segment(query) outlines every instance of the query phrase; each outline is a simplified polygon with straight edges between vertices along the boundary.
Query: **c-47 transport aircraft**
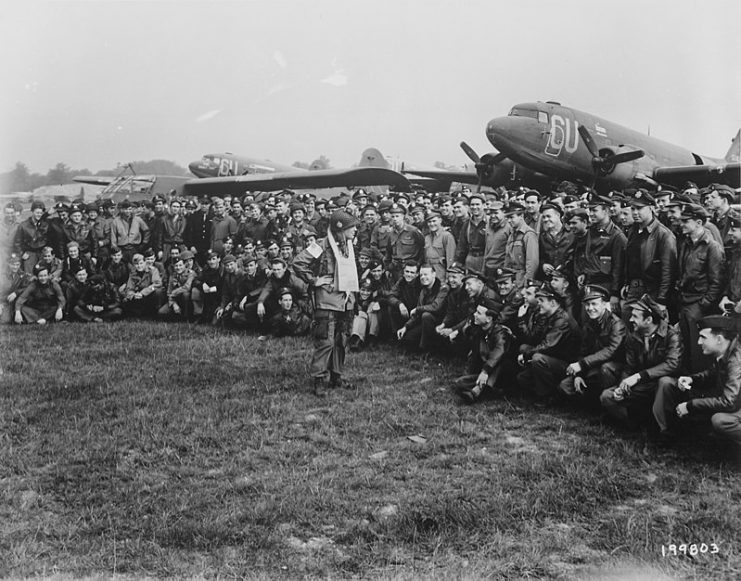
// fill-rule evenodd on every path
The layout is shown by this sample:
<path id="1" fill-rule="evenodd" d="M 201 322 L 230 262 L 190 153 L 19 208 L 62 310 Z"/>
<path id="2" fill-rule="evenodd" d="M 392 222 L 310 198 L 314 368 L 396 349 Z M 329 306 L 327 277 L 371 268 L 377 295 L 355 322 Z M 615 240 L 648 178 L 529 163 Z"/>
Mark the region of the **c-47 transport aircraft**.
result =
<path id="1" fill-rule="evenodd" d="M 521 180 L 548 178 L 552 181 L 569 180 L 605 189 L 664 183 L 680 186 L 690 180 L 701 186 L 711 183 L 724 183 L 736 188 L 741 185 L 741 175 L 739 131 L 724 159 L 707 157 L 593 115 L 549 101 L 514 105 L 507 116 L 493 119 L 486 126 L 486 136 L 499 153 L 490 153 L 480 157 L 465 143 L 460 144 L 476 165 L 477 181 L 481 184 L 490 186 L 507 185 L 519 174 Z M 418 173 L 431 178 L 445 179 L 449 172 L 424 170 Z M 458 181 L 466 181 L 464 175 L 456 174 Z M 471 171 L 467 181 L 473 182 Z M 417 173 L 412 169 L 404 173 Z"/>

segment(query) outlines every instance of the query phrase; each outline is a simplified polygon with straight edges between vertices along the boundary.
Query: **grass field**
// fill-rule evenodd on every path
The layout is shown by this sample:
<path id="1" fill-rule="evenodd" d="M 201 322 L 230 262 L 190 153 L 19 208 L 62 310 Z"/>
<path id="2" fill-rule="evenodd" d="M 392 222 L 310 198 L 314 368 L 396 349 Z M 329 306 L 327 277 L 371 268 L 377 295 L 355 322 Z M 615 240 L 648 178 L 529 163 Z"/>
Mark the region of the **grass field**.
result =
<path id="1" fill-rule="evenodd" d="M 448 387 L 462 366 L 441 360 L 408 357 L 387 346 L 348 357 L 349 377 L 358 388 L 332 391 L 325 400 L 312 396 L 306 374 L 311 344 L 302 338 L 259 342 L 253 337 L 181 324 L 129 322 L 107 325 L 3 328 L 0 415 L 0 575 L 4 577 L 81 576 L 272 578 L 432 578 L 737 579 L 741 577 L 741 488 L 738 475 L 715 444 L 666 451 L 637 435 L 621 434 L 567 408 L 538 412 L 525 399 L 502 399 L 471 406 L 460 405 Z M 662 556 L 662 544 L 716 543 L 718 552 Z"/>

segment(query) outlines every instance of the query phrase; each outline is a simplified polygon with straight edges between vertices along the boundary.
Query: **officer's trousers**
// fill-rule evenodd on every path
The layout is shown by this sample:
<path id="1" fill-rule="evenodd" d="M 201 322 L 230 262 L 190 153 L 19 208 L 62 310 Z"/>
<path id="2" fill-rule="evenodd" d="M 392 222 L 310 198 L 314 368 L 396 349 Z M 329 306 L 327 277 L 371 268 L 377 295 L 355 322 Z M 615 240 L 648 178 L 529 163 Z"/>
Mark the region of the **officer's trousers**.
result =
<path id="1" fill-rule="evenodd" d="M 527 368 L 518 374 L 517 379 L 518 383 L 522 388 L 532 390 L 539 399 L 545 399 L 554 395 L 556 387 L 565 375 L 565 371 L 568 363 L 562 360 L 546 355 L 539 353 L 535 353 L 532 358 Z"/>
<path id="2" fill-rule="evenodd" d="M 324 309 L 315 309 L 312 325 L 312 333 L 314 340 L 314 349 L 310 365 L 310 376 L 315 379 L 329 379 L 330 375 L 339 378 L 342 374 L 346 351 L 353 315 L 352 311 L 336 311 Z"/>

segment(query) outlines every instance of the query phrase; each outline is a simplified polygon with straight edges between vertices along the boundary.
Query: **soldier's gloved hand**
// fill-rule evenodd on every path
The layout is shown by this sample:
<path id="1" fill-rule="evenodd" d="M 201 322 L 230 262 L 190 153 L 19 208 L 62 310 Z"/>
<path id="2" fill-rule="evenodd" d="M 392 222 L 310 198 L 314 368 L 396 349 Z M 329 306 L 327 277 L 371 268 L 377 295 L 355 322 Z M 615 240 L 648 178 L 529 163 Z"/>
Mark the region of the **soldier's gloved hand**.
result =
<path id="1" fill-rule="evenodd" d="M 23 319 L 22 315 L 20 311 L 16 311 L 15 315 L 15 319 L 14 319 L 16 324 L 21 324 L 23 323 Z"/>
<path id="2" fill-rule="evenodd" d="M 63 317 L 63 312 L 61 308 L 58 308 L 55 313 L 55 320 L 57 321 L 61 321 Z"/>

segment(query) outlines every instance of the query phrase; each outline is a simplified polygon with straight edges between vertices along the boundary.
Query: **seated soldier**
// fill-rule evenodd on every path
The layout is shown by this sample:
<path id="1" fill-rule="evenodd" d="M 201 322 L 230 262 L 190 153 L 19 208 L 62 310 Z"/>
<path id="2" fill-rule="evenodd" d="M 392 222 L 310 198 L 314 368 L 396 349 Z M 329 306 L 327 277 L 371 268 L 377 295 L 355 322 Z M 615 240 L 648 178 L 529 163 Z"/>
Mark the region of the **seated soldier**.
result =
<path id="1" fill-rule="evenodd" d="M 518 364 L 525 368 L 517 375 L 517 381 L 522 389 L 534 391 L 536 398 L 535 407 L 543 408 L 549 406 L 553 401 L 557 385 L 565 375 L 568 362 L 578 350 L 580 338 L 578 324 L 561 306 L 559 298 L 547 284 L 536 292 L 541 312 L 545 315 L 545 334 L 537 344 L 522 344 L 519 348 Z"/>
<path id="2" fill-rule="evenodd" d="M 88 272 L 83 263 L 79 262 L 74 267 L 72 272 L 74 279 L 67 284 L 64 290 L 66 303 L 65 318 L 69 321 L 76 321 L 80 320 L 75 313 L 75 308 L 85 291 L 89 285 L 88 280 Z"/>
<path id="3" fill-rule="evenodd" d="M 522 294 L 524 303 L 519 307 L 516 330 L 514 329 L 517 345 L 526 344 L 537 344 L 545 335 L 547 317 L 541 312 L 537 296 L 537 292 L 541 285 L 538 281 L 528 279 L 523 281 Z"/>
<path id="4" fill-rule="evenodd" d="M 110 251 L 110 261 L 104 272 L 107 281 L 113 284 L 120 296 L 123 296 L 130 273 L 130 266 L 123 261 L 123 252 L 120 248 L 113 246 Z"/>
<path id="5" fill-rule="evenodd" d="M 712 357 L 713 362 L 709 368 L 697 373 L 677 379 L 670 377 L 661 377 L 653 406 L 653 414 L 659 427 L 661 439 L 672 442 L 679 436 L 679 430 L 687 419 L 709 419 L 715 432 L 730 439 L 736 446 L 741 446 L 741 345 L 738 341 L 735 322 L 732 318 L 721 316 L 707 316 L 698 321 L 699 335 L 698 342 L 704 355 Z"/>
<path id="6" fill-rule="evenodd" d="M 181 255 L 176 258 L 173 258 L 172 263 L 173 272 L 169 275 L 167 286 L 167 302 L 159 308 L 158 315 L 161 317 L 172 317 L 188 319 L 189 315 L 190 303 L 191 297 L 190 293 L 194 278 L 194 274 L 191 270 L 186 268 L 185 263 Z"/>
<path id="7" fill-rule="evenodd" d="M 416 306 L 420 291 L 420 285 L 418 277 L 418 263 L 409 261 L 404 264 L 402 275 L 394 285 L 389 293 L 388 302 L 389 306 L 388 311 L 392 326 L 392 330 L 396 333 L 404 326 L 409 319 L 411 310 Z"/>
<path id="8" fill-rule="evenodd" d="M 240 326 L 250 328 L 257 328 L 260 322 L 257 316 L 257 302 L 267 282 L 268 278 L 263 271 L 259 269 L 256 256 L 254 254 L 243 257 L 244 272 L 241 281 L 241 285 L 239 291 L 241 298 L 238 304 L 238 308 L 233 312 L 232 317 L 233 321 Z"/>
<path id="9" fill-rule="evenodd" d="M 373 282 L 368 278 L 362 278 L 359 283 L 358 298 L 355 303 L 355 310 L 349 344 L 350 350 L 359 350 L 367 343 L 373 342 L 378 339 L 380 328 L 380 306 L 374 297 Z"/>
<path id="10" fill-rule="evenodd" d="M 202 271 L 201 267 L 195 260 L 195 256 L 192 251 L 187 250 L 181 251 L 181 256 L 185 264 L 186 269 L 190 270 L 194 273 L 194 277 L 198 277 Z"/>
<path id="11" fill-rule="evenodd" d="M 8 324 L 13 322 L 15 310 L 15 304 L 17 299 L 25 288 L 30 284 L 32 277 L 21 268 L 21 259 L 19 254 L 14 253 L 9 256 L 7 268 L 3 274 L 3 278 L 0 282 L 0 323 Z"/>
<path id="12" fill-rule="evenodd" d="M 464 286 L 463 281 L 465 273 L 463 267 L 458 263 L 454 263 L 447 268 L 447 283 L 449 290 L 444 307 L 444 316 L 442 321 L 435 329 L 438 334 L 447 340 L 453 331 L 459 324 L 464 324 L 469 315 L 469 297 Z"/>
<path id="13" fill-rule="evenodd" d="M 122 318 L 123 314 L 120 304 L 117 291 L 112 284 L 105 279 L 104 275 L 97 274 L 90 277 L 88 283 L 74 308 L 75 315 L 81 320 L 87 322 L 102 322 L 114 321 Z"/>
<path id="14" fill-rule="evenodd" d="M 633 331 L 628 333 L 624 342 L 625 354 L 625 365 L 622 371 L 622 379 L 619 384 L 603 391 L 600 401 L 606 412 L 614 418 L 630 427 L 650 417 L 650 409 L 661 378 L 678 372 L 682 358 L 682 345 L 680 335 L 674 327 L 667 324 L 665 308 L 645 293 L 638 301 L 629 305 L 631 311 L 630 322 Z"/>
<path id="15" fill-rule="evenodd" d="M 49 269 L 45 263 L 39 262 L 34 267 L 35 280 L 31 281 L 16 300 L 15 305 L 15 322 L 20 325 L 25 321 L 29 323 L 45 324 L 52 321 L 62 321 L 65 305 L 65 299 L 60 285 L 51 279 Z"/>
<path id="16" fill-rule="evenodd" d="M 307 285 L 292 272 L 288 270 L 287 263 L 280 256 L 271 260 L 272 271 L 259 296 L 255 305 L 254 312 L 260 321 L 266 321 L 279 310 L 277 291 L 285 287 L 291 289 L 294 293 L 294 301 L 305 313 L 309 314 L 309 299 Z M 249 318 L 252 314 L 252 309 L 245 308 L 245 313 Z"/>
<path id="17" fill-rule="evenodd" d="M 50 246 L 45 246 L 41 252 L 41 258 L 39 262 L 44 264 L 48 269 L 50 278 L 53 282 L 60 283 L 62 282 L 63 265 L 62 261 L 54 255 L 54 249 Z"/>
<path id="18" fill-rule="evenodd" d="M 425 352 L 430 350 L 436 337 L 435 328 L 442 319 L 443 309 L 449 289 L 446 284 L 437 279 L 435 268 L 431 265 L 423 265 L 419 270 L 420 291 L 416 305 L 409 313 L 409 318 L 402 328 L 398 330 L 397 337 L 409 350 Z"/>
<path id="19" fill-rule="evenodd" d="M 279 302 L 279 311 L 270 318 L 268 325 L 270 333 L 277 337 L 294 336 L 303 336 L 308 333 L 311 323 L 311 318 L 305 313 L 301 309 L 298 305 L 293 303 L 293 289 L 285 287 L 278 290 Z"/>
<path id="20" fill-rule="evenodd" d="M 224 324 L 231 324 L 231 313 L 236 309 L 241 298 L 239 291 L 241 283 L 242 272 L 237 269 L 236 257 L 230 254 L 224 257 L 222 261 L 224 270 L 220 281 L 221 299 L 220 304 L 216 311 L 215 322 L 221 322 Z"/>
<path id="21" fill-rule="evenodd" d="M 581 318 L 581 313 L 578 306 L 578 297 L 576 287 L 571 281 L 570 277 L 559 267 L 549 270 L 548 279 L 548 283 L 551 288 L 559 298 L 563 309 L 573 318 L 578 322 Z"/>
<path id="22" fill-rule="evenodd" d="M 604 288 L 597 285 L 585 286 L 583 302 L 586 315 L 586 320 L 582 328 L 581 346 L 576 361 L 573 356 L 566 370 L 567 377 L 562 380 L 558 386 L 559 392 L 567 397 L 586 395 L 595 404 L 605 388 L 615 384 L 622 369 L 623 345 L 626 334 L 625 323 L 610 310 L 610 293 Z"/>
<path id="23" fill-rule="evenodd" d="M 122 307 L 126 316 L 145 317 L 153 317 L 159 309 L 158 291 L 162 291 L 162 280 L 159 272 L 156 267 L 148 265 L 143 255 L 138 253 L 133 255 L 132 260 L 134 268 L 131 272 L 125 289 Z"/>
<path id="24" fill-rule="evenodd" d="M 198 323 L 208 323 L 213 322 L 216 311 L 220 304 L 220 288 L 222 273 L 219 254 L 214 252 L 209 251 L 206 256 L 206 265 L 195 278 L 191 290 L 191 298 L 193 305 L 193 314 Z"/>
<path id="25" fill-rule="evenodd" d="M 81 255 L 79 244 L 75 241 L 70 241 L 67 245 L 67 256 L 62 262 L 61 288 L 65 291 L 67 286 L 75 281 L 77 274 L 81 268 L 85 269 L 89 275 L 94 273 L 94 266 L 90 259 L 85 256 Z"/>
<path id="26" fill-rule="evenodd" d="M 468 300 L 467 305 L 468 309 L 465 319 L 456 325 L 448 336 L 448 339 L 452 342 L 456 341 L 465 346 L 466 352 L 471 349 L 468 340 L 467 327 L 473 323 L 473 313 L 478 305 L 482 304 L 486 301 L 500 302 L 498 298 L 498 294 L 488 286 L 486 278 L 482 272 L 469 269 L 463 279 L 465 290 L 468 296 Z"/>
<path id="27" fill-rule="evenodd" d="M 498 323 L 502 304 L 485 298 L 482 303 L 478 305 L 473 313 L 473 324 L 470 328 L 472 349 L 468 358 L 468 374 L 457 378 L 454 383 L 454 387 L 465 401 L 472 403 L 476 401 L 485 390 L 498 391 L 497 381 L 502 378 L 502 370 L 507 364 L 507 355 L 512 344 L 512 333 L 507 327 Z"/>

